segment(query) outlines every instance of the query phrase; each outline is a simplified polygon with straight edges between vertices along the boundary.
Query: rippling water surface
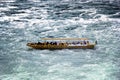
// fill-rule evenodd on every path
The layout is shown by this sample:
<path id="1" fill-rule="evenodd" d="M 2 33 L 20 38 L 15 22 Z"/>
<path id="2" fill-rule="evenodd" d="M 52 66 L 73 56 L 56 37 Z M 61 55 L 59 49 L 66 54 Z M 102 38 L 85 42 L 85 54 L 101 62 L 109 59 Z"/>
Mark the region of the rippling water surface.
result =
<path id="1" fill-rule="evenodd" d="M 102 3 L 98 4 L 92 3 L 86 0 L 82 2 L 78 0 L 74 1 L 66 0 L 54 0 L 52 1 L 48 0 L 44 0 L 38 1 L 40 0 L 30 1 L 24 0 L 20 1 L 20 0 L 14 1 L 16 0 L 10 0 L 13 2 L 0 2 L 0 80 L 120 80 L 120 8 L 116 6 Z M 40 40 L 40 38 L 45 38 L 48 37 L 84 37 L 88 38 L 92 40 L 97 40 L 98 44 L 94 50 L 87 49 L 85 50 L 79 49 L 71 50 L 67 49 L 59 50 L 41 50 L 29 49 L 26 45 L 27 42 L 35 42 Z"/>

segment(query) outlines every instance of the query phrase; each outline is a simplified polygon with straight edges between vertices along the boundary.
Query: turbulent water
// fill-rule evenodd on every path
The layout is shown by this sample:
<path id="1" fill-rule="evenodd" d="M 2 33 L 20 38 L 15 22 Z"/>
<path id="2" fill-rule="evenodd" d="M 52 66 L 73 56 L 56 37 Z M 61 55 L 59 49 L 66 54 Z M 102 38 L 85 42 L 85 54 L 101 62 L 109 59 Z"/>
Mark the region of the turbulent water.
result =
<path id="1" fill-rule="evenodd" d="M 0 80 L 120 80 L 120 7 L 111 4 L 101 3 L 93 3 L 87 0 L 80 0 L 82 1 L 76 0 L 40 0 L 42 1 L 36 0 L 32 1 L 22 0 L 9 0 L 12 2 L 5 2 L 2 0 L 0 3 Z M 54 38 L 58 38 L 62 37 L 66 38 L 70 37 L 71 38 L 79 38 L 83 37 L 88 38 L 93 41 L 97 40 L 98 42 L 96 48 L 92 50 L 88 49 L 82 50 L 84 49 L 74 49 L 52 50 L 37 50 L 28 48 L 26 45 L 27 42 L 36 42 L 40 40 L 40 38 Z"/>

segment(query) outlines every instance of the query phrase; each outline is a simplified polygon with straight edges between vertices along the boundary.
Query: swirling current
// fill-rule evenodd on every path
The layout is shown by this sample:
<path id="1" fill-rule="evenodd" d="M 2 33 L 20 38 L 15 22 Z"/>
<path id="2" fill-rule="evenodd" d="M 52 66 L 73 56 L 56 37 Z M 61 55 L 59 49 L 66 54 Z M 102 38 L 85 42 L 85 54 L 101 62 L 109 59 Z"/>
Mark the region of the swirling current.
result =
<path id="1" fill-rule="evenodd" d="M 0 0 L 0 80 L 120 80 L 120 23 L 120 7 L 119 5 L 104 3 L 106 2 L 100 2 L 93 3 L 92 0 L 5 0 Z M 26 45 L 29 42 L 36 42 L 40 40 L 40 38 L 63 38 L 61 37 L 68 38 L 66 37 L 75 38 L 79 38 L 83 37 L 88 38 L 93 41 L 97 40 L 98 44 L 96 45 L 95 49 L 74 49 L 52 50 L 37 50 L 28 48 Z"/>

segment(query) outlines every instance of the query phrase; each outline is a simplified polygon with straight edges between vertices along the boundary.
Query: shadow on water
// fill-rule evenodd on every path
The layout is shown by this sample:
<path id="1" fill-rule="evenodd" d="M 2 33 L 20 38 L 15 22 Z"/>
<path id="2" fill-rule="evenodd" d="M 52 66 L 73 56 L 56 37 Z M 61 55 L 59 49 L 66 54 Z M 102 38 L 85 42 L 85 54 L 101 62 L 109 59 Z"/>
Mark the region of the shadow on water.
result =
<path id="1" fill-rule="evenodd" d="M 96 47 L 92 49 L 81 49 L 83 48 L 79 49 L 75 48 L 77 49 L 40 49 L 28 48 L 25 50 L 30 51 L 34 51 L 35 50 L 39 51 L 43 50 L 41 51 L 45 50 L 52 51 L 65 50 L 78 50 L 76 51 L 83 50 L 97 50 L 99 48 L 97 47 Z"/>

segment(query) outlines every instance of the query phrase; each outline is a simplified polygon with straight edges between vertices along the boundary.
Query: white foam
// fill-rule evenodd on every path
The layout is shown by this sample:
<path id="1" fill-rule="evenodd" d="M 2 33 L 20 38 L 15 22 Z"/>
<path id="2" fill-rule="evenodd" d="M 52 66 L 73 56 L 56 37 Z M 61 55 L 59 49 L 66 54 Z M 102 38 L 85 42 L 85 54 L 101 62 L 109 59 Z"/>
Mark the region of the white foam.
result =
<path id="1" fill-rule="evenodd" d="M 15 2 L 17 0 L 0 0 L 0 2 Z"/>
<path id="2" fill-rule="evenodd" d="M 27 0 L 29 1 L 36 2 L 40 2 L 40 0 Z"/>
<path id="3" fill-rule="evenodd" d="M 0 12 L 4 11 L 8 11 L 9 9 L 5 7 L 0 7 Z"/>
<path id="4" fill-rule="evenodd" d="M 19 17 L 11 16 L 4 16 L 2 17 L 1 17 L 0 21 L 11 21 L 19 19 Z"/>

